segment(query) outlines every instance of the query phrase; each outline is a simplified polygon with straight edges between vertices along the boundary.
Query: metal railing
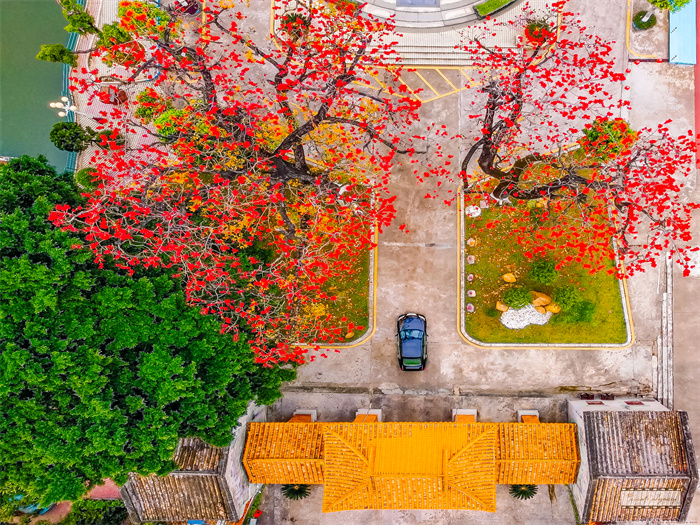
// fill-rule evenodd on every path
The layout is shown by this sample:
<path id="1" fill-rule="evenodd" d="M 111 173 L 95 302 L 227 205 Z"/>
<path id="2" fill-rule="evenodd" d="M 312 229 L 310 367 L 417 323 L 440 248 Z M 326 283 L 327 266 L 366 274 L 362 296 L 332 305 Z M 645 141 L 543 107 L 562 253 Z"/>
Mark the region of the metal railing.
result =
<path id="1" fill-rule="evenodd" d="M 63 64 L 62 69 L 62 87 L 61 96 L 68 97 L 72 104 L 72 96 L 69 88 L 70 82 L 71 66 L 68 64 Z M 69 172 L 74 172 L 75 170 L 77 158 L 77 152 L 70 152 L 69 151 L 65 170 Z M 68 35 L 66 46 L 70 51 L 74 51 L 77 47 L 78 40 L 80 35 L 77 33 L 73 32 Z M 73 112 L 67 112 L 67 122 L 75 122 L 75 116 Z M 86 0 L 77 0 L 77 3 L 84 7 Z"/>

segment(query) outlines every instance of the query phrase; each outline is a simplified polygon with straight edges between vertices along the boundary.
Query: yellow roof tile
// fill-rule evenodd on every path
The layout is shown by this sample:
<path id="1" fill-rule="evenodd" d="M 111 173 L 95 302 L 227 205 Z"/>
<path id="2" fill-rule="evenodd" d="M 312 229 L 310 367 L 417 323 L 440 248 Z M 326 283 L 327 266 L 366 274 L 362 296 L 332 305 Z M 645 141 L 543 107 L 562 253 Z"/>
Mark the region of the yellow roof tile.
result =
<path id="1" fill-rule="evenodd" d="M 501 483 L 566 484 L 575 482 L 579 461 L 575 424 L 563 424 L 411 422 L 403 423 L 249 423 L 243 462 L 252 483 L 291 483 L 324 484 L 323 512 L 358 509 L 465 509 L 495 511 L 495 485 Z"/>

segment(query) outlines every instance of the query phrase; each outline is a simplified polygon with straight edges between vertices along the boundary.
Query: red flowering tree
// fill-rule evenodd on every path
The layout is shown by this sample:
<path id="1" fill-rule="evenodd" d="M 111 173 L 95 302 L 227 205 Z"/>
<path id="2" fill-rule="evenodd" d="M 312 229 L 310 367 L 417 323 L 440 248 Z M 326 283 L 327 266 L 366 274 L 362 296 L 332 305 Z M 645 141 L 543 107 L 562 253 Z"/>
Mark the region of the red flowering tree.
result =
<path id="1" fill-rule="evenodd" d="M 615 245 L 620 258 L 617 272 L 629 275 L 668 252 L 688 272 L 690 212 L 699 205 L 683 201 L 683 183 L 693 166 L 694 150 L 692 132 L 678 138 L 671 136 L 666 122 L 655 129 L 631 130 L 625 121 L 615 115 L 630 104 L 618 97 L 625 75 L 611 55 L 612 45 L 589 33 L 565 7 L 565 2 L 558 2 L 550 19 L 542 19 L 540 14 L 526 13 L 518 24 L 529 37 L 516 48 L 487 47 L 484 39 L 476 39 L 468 45 L 481 81 L 474 88 L 474 112 L 469 116 L 479 124 L 473 137 L 462 137 L 465 153 L 460 167 L 467 205 L 489 200 L 496 205 L 500 221 L 507 221 L 527 257 L 555 255 L 560 265 L 575 261 L 593 272 L 608 268 L 611 259 L 615 260 Z M 530 34 L 536 25 L 537 39 Z M 495 224 L 487 221 L 486 229 Z M 526 204 L 537 200 L 536 206 Z"/>
<path id="2" fill-rule="evenodd" d="M 394 154 L 409 153 L 404 131 L 416 117 L 417 103 L 396 87 L 399 68 L 391 46 L 390 25 L 358 14 L 356 4 L 343 1 L 278 3 L 274 35 L 260 39 L 246 27 L 246 17 L 223 1 L 206 3 L 206 23 L 192 30 L 171 11 L 161 11 L 156 18 L 141 2 L 121 2 L 119 28 L 145 49 L 143 58 L 125 63 L 120 82 L 134 95 L 125 107 L 102 112 L 110 128 L 129 139 L 123 147 L 105 137 L 111 149 L 97 152 L 91 160 L 98 186 L 81 208 L 58 207 L 51 219 L 65 228 L 84 232 L 98 260 L 111 256 L 122 266 L 174 266 L 186 281 L 188 300 L 223 318 L 225 330 L 243 328 L 256 334 L 255 344 L 261 361 L 303 360 L 304 350 L 290 344 L 330 342 L 348 331 L 343 319 L 332 321 L 324 305 L 335 299 L 324 287 L 329 279 L 346 279 L 355 266 L 354 259 L 373 247 L 374 229 L 388 224 L 394 216 L 391 197 L 385 189 Z M 81 91 L 97 95 L 93 72 L 82 71 L 77 84 Z M 153 85 L 142 89 L 137 81 L 154 78 Z"/>

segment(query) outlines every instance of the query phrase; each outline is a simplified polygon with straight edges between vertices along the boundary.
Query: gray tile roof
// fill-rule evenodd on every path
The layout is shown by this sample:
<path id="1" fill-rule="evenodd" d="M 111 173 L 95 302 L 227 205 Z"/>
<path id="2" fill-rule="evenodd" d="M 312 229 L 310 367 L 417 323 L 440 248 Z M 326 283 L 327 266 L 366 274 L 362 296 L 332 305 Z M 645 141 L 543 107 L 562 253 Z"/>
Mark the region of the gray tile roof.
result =
<path id="1" fill-rule="evenodd" d="M 679 476 L 692 477 L 687 449 L 679 413 L 674 411 L 643 411 L 615 412 L 601 411 L 599 412 L 585 412 L 584 419 L 591 474 L 593 478 L 604 476 Z"/>

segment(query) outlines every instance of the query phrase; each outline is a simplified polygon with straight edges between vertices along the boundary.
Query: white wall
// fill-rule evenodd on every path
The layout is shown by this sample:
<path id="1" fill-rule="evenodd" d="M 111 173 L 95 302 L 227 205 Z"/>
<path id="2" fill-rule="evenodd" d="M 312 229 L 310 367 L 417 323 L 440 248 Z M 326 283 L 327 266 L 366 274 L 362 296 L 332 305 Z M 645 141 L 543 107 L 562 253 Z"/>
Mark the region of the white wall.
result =
<path id="1" fill-rule="evenodd" d="M 246 424 L 249 422 L 263 422 L 267 420 L 267 411 L 266 407 L 260 407 L 252 403 L 248 407 L 247 413 L 238 420 L 239 424 L 232 432 L 233 436 L 229 449 L 229 454 L 225 472 L 225 478 L 229 487 L 239 519 L 241 518 L 248 501 L 252 499 L 262 486 L 261 484 L 251 484 L 249 481 L 242 463 L 242 459 L 246 436 Z"/>

